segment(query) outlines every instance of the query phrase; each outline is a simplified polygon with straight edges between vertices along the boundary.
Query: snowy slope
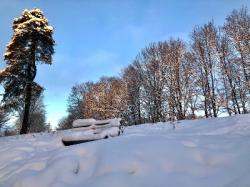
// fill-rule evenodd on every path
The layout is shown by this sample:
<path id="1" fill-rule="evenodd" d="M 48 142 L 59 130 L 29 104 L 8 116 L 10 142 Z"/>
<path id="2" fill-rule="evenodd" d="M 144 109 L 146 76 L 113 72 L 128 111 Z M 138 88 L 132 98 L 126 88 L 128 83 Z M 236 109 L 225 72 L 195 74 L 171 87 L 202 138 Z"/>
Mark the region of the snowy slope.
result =
<path id="1" fill-rule="evenodd" d="M 52 187 L 62 187 L 66 186 L 81 187 L 132 187 L 136 186 L 145 187 L 250 187 L 250 115 L 240 115 L 235 117 L 222 118 L 202 120 L 182 121 L 175 124 L 175 129 L 168 123 L 148 124 L 126 128 L 124 134 L 118 137 L 66 147 L 61 144 L 61 137 L 66 134 L 70 134 L 71 130 L 48 134 L 31 134 L 23 136 L 0 138 L 0 186 L 3 187 L 43 187 L 47 186 Z"/>

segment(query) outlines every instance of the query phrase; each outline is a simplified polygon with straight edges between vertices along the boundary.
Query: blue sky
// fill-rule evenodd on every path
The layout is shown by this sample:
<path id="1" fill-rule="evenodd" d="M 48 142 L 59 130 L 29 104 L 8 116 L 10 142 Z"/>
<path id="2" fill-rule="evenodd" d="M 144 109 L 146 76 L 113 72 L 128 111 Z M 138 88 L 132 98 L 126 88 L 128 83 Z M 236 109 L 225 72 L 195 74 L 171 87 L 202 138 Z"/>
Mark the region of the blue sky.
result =
<path id="1" fill-rule="evenodd" d="M 187 41 L 194 26 L 204 24 L 213 19 L 215 24 L 219 25 L 223 24 L 225 18 L 234 8 L 238 9 L 243 5 L 250 7 L 250 0 L 244 0 L 159 0 L 96 0 L 0 0 L 0 52 L 1 56 L 4 52 L 6 44 L 8 43 L 12 34 L 11 28 L 13 19 L 20 16 L 23 9 L 39 8 L 44 12 L 50 23 L 55 28 L 54 37 L 56 44 L 55 49 L 56 53 L 53 57 L 53 63 L 51 66 L 45 65 L 39 65 L 36 81 L 46 89 L 44 93 L 47 112 L 47 119 L 54 127 L 60 118 L 66 115 L 67 100 L 71 87 L 75 84 L 90 80 L 95 82 L 102 76 L 119 75 L 122 69 L 132 62 L 137 53 L 150 42 L 166 40 L 171 37 L 180 37 Z M 0 66 L 2 69 L 5 65 L 2 57 Z"/>

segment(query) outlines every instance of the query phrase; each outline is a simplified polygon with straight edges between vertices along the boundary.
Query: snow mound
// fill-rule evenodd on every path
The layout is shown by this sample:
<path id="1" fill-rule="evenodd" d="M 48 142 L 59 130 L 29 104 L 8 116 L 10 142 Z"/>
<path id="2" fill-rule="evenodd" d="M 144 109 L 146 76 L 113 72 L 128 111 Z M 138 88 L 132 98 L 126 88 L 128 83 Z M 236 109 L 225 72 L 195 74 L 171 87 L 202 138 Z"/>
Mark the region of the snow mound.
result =
<path id="1" fill-rule="evenodd" d="M 156 187 L 250 187 L 250 166 L 249 162 L 250 154 L 250 115 L 239 115 L 234 117 L 198 120 L 181 121 L 174 124 L 175 129 L 171 123 L 163 123 L 149 124 L 127 127 L 122 135 L 117 137 L 65 147 L 61 144 L 61 137 L 72 134 L 73 136 L 74 130 L 68 130 L 51 133 L 30 134 L 21 136 L 7 137 L 0 138 L 0 186 L 7 187 L 24 187 L 28 186 L 45 187 L 119 187 L 117 186 L 127 187 L 131 186 Z"/>

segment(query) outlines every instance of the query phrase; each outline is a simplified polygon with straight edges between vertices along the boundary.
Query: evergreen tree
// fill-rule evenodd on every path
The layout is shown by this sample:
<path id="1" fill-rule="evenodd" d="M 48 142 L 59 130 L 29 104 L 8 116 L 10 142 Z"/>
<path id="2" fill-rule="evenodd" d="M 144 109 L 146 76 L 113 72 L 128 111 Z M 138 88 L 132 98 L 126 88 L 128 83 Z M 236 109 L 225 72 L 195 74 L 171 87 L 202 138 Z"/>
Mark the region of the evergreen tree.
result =
<path id="1" fill-rule="evenodd" d="M 48 21 L 41 10 L 36 8 L 31 10 L 24 10 L 21 17 L 14 19 L 13 26 L 13 30 L 14 32 L 10 42 L 7 46 L 4 58 L 7 62 L 7 66 L 4 70 L 0 72 L 0 81 L 3 85 L 5 92 L 3 96 L 3 102 L 5 103 L 5 107 L 9 109 L 16 109 L 19 99 L 24 100 L 24 113 L 22 121 L 22 126 L 20 134 L 24 134 L 28 132 L 29 126 L 29 117 L 31 101 L 33 95 L 38 95 L 42 92 L 43 88 L 34 81 L 36 75 L 37 69 L 37 63 L 52 64 L 52 55 L 54 52 L 54 41 L 52 37 L 53 32 L 53 28 L 49 26 Z"/>

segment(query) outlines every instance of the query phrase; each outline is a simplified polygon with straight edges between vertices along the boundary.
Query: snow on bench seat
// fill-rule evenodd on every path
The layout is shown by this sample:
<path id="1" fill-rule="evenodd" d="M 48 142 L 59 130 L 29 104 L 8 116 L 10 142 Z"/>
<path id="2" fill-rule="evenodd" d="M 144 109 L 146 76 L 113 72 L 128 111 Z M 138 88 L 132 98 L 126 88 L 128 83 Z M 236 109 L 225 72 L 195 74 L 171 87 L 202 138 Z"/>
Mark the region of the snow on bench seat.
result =
<path id="1" fill-rule="evenodd" d="M 106 120 L 96 120 L 91 118 L 89 119 L 78 119 L 74 121 L 72 125 L 73 125 L 73 128 L 85 127 L 96 126 L 101 126 L 105 125 L 109 126 L 118 127 L 122 124 L 120 124 L 121 119 L 119 118 L 110 119 Z"/>
<path id="2" fill-rule="evenodd" d="M 84 127 L 88 127 L 92 125 L 95 125 L 96 120 L 91 118 L 89 119 L 78 119 L 74 121 L 72 125 L 74 127 L 72 128 Z"/>

